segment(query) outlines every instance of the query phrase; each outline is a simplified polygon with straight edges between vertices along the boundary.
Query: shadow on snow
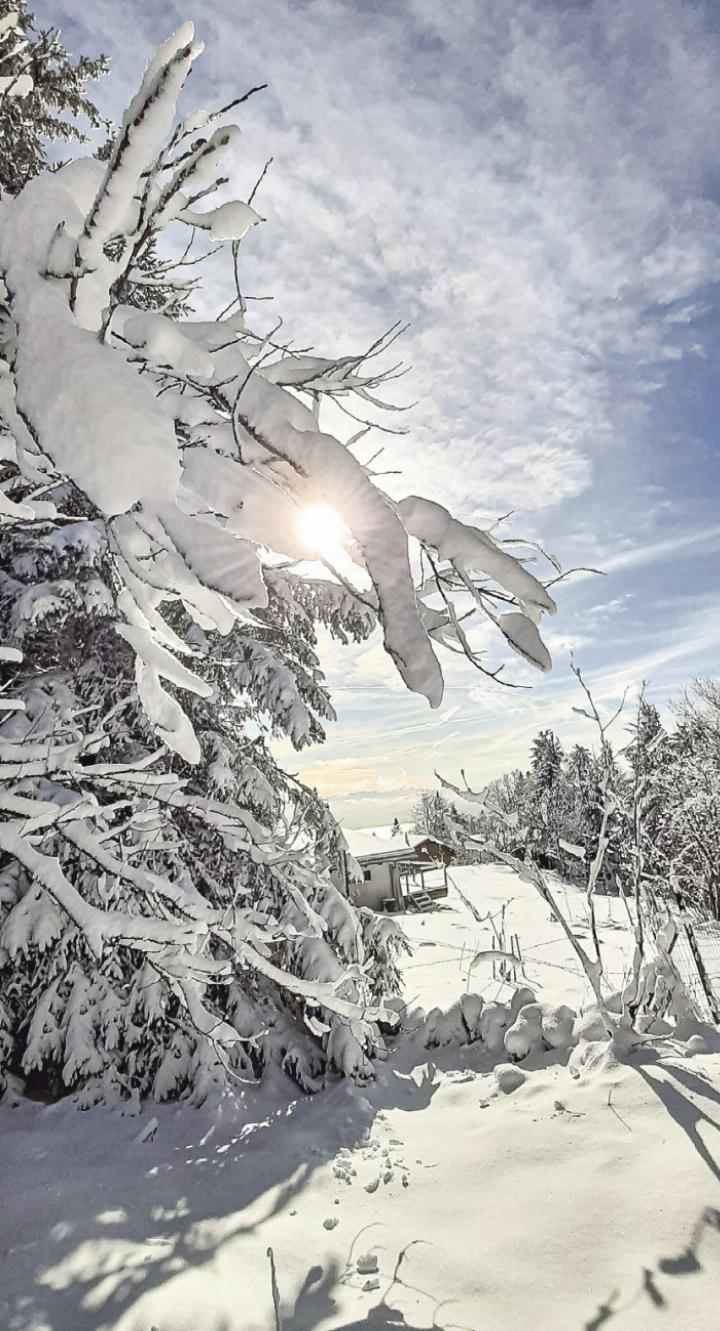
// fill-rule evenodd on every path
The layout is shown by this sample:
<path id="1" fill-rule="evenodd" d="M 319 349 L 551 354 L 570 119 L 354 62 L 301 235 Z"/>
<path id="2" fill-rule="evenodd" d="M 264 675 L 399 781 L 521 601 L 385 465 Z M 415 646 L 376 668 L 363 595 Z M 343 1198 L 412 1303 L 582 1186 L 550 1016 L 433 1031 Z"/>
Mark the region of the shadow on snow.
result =
<path id="1" fill-rule="evenodd" d="M 46 1109 L 27 1105 L 4 1111 L 3 1157 L 4 1195 L 13 1197 L 13 1217 L 0 1215 L 0 1243 L 5 1253 L 0 1287 L 0 1323 L 5 1331 L 29 1331 L 41 1325 L 49 1331 L 97 1331 L 98 1326 L 113 1326 L 145 1296 L 187 1271 L 210 1263 L 223 1247 L 239 1237 L 253 1233 L 300 1198 L 315 1171 L 338 1153 L 366 1141 L 376 1115 L 385 1108 L 419 1112 L 428 1106 L 438 1086 L 434 1064 L 410 1048 L 381 1067 L 377 1081 L 365 1089 L 343 1081 L 312 1098 L 295 1091 L 284 1078 L 250 1089 L 241 1108 L 222 1106 L 220 1111 L 160 1108 L 161 1129 L 152 1141 L 139 1142 L 139 1130 L 151 1114 L 149 1107 L 140 1119 L 120 1119 L 109 1110 L 92 1110 L 85 1116 L 66 1101 Z M 283 1315 L 283 1331 L 308 1331 L 333 1311 L 332 1289 L 341 1281 L 349 1284 L 351 1273 L 332 1264 L 309 1268 L 292 1313 Z M 237 1272 L 238 1318 L 207 1320 L 212 1331 L 243 1331 L 242 1277 L 267 1284 L 268 1328 L 273 1322 L 270 1275 L 263 1249 L 262 1268 Z M 383 1300 L 361 1320 L 347 1324 L 342 1330 L 412 1327 Z M 188 1132 L 197 1124 L 195 1139 L 188 1144 Z M 175 1331 L 170 1321 L 156 1331 Z M 306 1231 L 301 1240 L 310 1247 L 312 1240 Z"/>
<path id="2" fill-rule="evenodd" d="M 688 1138 L 691 1144 L 716 1181 L 720 1182 L 720 1164 L 699 1132 L 701 1124 L 720 1132 L 720 1116 L 713 1117 L 691 1099 L 689 1094 L 704 1098 L 712 1105 L 720 1107 L 720 1092 L 702 1075 L 676 1063 L 664 1063 L 660 1052 L 649 1048 L 642 1052 L 638 1050 L 628 1062 L 658 1098 L 672 1119 Z M 640 1298 L 645 1301 L 648 1315 L 652 1309 L 660 1313 L 667 1308 L 667 1279 L 696 1274 L 703 1270 L 699 1252 L 707 1246 L 706 1235 L 710 1232 L 720 1233 L 720 1209 L 709 1205 L 702 1210 L 691 1232 L 687 1245 L 677 1255 L 659 1258 L 656 1268 L 641 1267 L 639 1287 L 629 1300 L 622 1301 L 619 1290 L 613 1291 L 592 1317 L 583 1324 L 583 1331 L 600 1331 L 618 1314 L 625 1311 Z M 650 1073 L 653 1065 L 658 1071 Z"/>

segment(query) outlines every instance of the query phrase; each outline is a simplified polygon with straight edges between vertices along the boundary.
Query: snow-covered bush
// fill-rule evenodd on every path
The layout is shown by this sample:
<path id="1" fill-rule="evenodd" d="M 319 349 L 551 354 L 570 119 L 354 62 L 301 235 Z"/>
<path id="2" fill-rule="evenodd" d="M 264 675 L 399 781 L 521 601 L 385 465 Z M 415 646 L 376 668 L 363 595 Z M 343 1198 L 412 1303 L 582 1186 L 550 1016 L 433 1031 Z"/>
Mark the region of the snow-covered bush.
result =
<path id="1" fill-rule="evenodd" d="M 437 1006 L 428 1013 L 420 1029 L 420 1036 L 426 1048 L 436 1048 L 448 1045 L 463 1045 L 476 1042 L 481 1039 L 481 1027 L 483 1011 L 483 1001 L 480 995 L 472 993 L 465 993 L 445 1012 Z"/>
<path id="2" fill-rule="evenodd" d="M 414 495 L 394 504 L 347 445 L 320 428 L 323 397 L 370 399 L 382 379 L 364 354 L 336 359 L 297 355 L 251 327 L 238 281 L 237 246 L 260 218 L 250 200 L 200 207 L 224 182 L 225 159 L 239 132 L 220 115 L 194 114 L 173 129 L 176 98 L 200 48 L 187 24 L 156 50 L 106 159 L 82 159 L 31 180 L 17 197 L 0 203 L 0 636 L 4 680 L 0 698 L 0 1058 L 56 1090 L 84 1083 L 88 1102 L 109 1094 L 202 1098 L 277 1061 L 306 1087 L 317 1087 L 327 1066 L 365 1079 L 382 1024 L 397 1020 L 384 995 L 396 985 L 397 931 L 355 911 L 330 880 L 341 837 L 325 805 L 275 762 L 268 740 L 283 733 L 298 747 L 321 738 L 332 710 L 315 649 L 315 628 L 322 623 L 342 641 L 365 638 L 376 624 L 405 684 L 438 706 L 444 685 L 435 645 L 444 643 L 482 667 L 461 623 L 469 601 L 493 621 L 509 646 L 545 670 L 550 663 L 536 625 L 555 606 L 544 584 L 491 535 L 457 521 L 440 505 Z M 182 228 L 232 248 L 235 296 L 224 315 L 215 321 L 177 317 L 188 257 L 171 248 L 146 279 L 147 253 Z M 326 577 L 309 568 L 297 517 L 318 503 L 331 506 L 347 530 L 345 553 L 352 573 Z M 145 280 L 153 283 L 153 309 L 142 299 Z"/>
<path id="3" fill-rule="evenodd" d="M 517 1060 L 525 1057 L 536 1049 L 542 1047 L 543 1038 L 542 1021 L 542 1006 L 538 1003 L 531 1003 L 523 1006 L 512 1024 L 506 1031 L 504 1037 L 504 1046 L 507 1053 Z"/>
<path id="4" fill-rule="evenodd" d="M 575 1025 L 576 1013 L 567 1006 L 536 1002 L 534 994 L 526 987 L 517 988 L 509 1003 L 493 1001 L 485 1003 L 479 994 L 467 992 L 445 1011 L 435 1007 L 428 1014 L 420 1029 L 420 1037 L 426 1048 L 480 1044 L 492 1055 L 522 1060 L 532 1053 L 545 1050 L 567 1051 L 576 1041 Z"/>

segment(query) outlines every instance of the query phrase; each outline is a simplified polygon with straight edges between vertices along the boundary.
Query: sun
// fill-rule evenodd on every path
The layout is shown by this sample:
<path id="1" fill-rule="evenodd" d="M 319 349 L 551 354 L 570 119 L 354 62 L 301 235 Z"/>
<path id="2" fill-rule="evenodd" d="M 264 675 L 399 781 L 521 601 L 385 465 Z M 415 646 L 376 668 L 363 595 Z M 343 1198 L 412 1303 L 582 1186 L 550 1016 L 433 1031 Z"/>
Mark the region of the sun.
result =
<path id="1" fill-rule="evenodd" d="M 344 542 L 348 534 L 348 528 L 338 513 L 329 505 L 323 502 L 313 502 L 299 509 L 296 519 L 296 528 L 301 541 L 310 554 L 321 557 L 334 558 L 343 548 Z"/>

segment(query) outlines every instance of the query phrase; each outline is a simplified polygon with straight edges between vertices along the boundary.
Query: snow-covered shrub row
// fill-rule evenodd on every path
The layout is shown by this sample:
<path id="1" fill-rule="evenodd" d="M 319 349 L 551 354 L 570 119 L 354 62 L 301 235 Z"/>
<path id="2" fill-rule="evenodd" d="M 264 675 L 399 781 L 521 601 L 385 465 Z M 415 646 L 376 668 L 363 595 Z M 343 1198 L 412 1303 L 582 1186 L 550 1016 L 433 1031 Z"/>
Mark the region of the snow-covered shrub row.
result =
<path id="1" fill-rule="evenodd" d="M 418 1032 L 418 1037 L 426 1048 L 479 1045 L 496 1059 L 521 1062 L 530 1055 L 554 1050 L 563 1055 L 573 1049 L 572 1062 L 575 1069 L 583 1067 L 590 1053 L 589 1045 L 611 1044 L 614 1057 L 624 1055 L 648 1038 L 672 1034 L 674 1040 L 687 1042 L 686 1056 L 707 1048 L 708 1031 L 712 1040 L 712 1028 L 697 1020 L 685 993 L 674 974 L 661 971 L 658 978 L 674 986 L 668 1003 L 659 1004 L 662 1017 L 650 1013 L 637 1029 L 622 1019 L 628 1004 L 628 991 L 620 991 L 606 995 L 601 1006 L 593 1001 L 578 1014 L 567 1005 L 537 1002 L 531 990 L 523 987 L 517 989 L 509 1002 L 485 1001 L 478 994 L 466 993 L 446 1011 L 435 1008 L 418 1023 L 418 1014 L 410 1014 Z M 649 966 L 642 974 L 647 978 L 651 972 Z M 508 1085 L 520 1084 L 508 1077 Z"/>
<path id="2" fill-rule="evenodd" d="M 86 1085 L 88 1100 L 113 1094 L 203 1098 L 277 1060 L 307 1088 L 318 1085 L 326 1066 L 364 1079 L 383 1023 L 392 1024 L 399 933 L 391 921 L 354 910 L 329 879 L 341 838 L 326 806 L 274 761 L 266 739 L 284 733 L 298 747 L 319 739 L 333 713 L 315 650 L 315 626 L 323 623 L 342 641 L 365 638 L 376 624 L 405 684 L 439 704 L 443 679 L 435 647 L 444 642 L 477 662 L 459 618 L 473 600 L 512 648 L 544 670 L 550 664 L 537 625 L 555 606 L 545 586 L 493 536 L 455 520 L 438 504 L 413 495 L 395 505 L 348 447 L 319 426 L 320 401 L 350 395 L 377 406 L 374 389 L 382 380 L 362 355 L 334 360 L 295 354 L 251 328 L 238 282 L 237 245 L 260 219 L 250 199 L 207 207 L 240 131 L 204 112 L 173 128 L 176 98 L 200 48 L 187 24 L 157 49 L 105 160 L 82 159 L 40 176 L 0 203 L 0 635 L 4 686 L 0 694 L 0 1055 L 4 1066 L 38 1078 L 46 1091 Z M 171 225 L 232 243 L 235 295 L 224 316 L 212 321 L 170 316 L 188 292 L 183 259 L 158 259 L 161 234 Z M 357 580 L 309 577 L 296 517 L 304 505 L 331 504 L 345 523 Z M 409 538 L 436 573 L 415 587 Z"/>
<path id="3" fill-rule="evenodd" d="M 481 1043 L 492 1055 L 506 1055 L 515 1060 L 523 1059 L 531 1053 L 551 1049 L 562 1051 L 569 1049 L 577 1040 L 576 1014 L 570 1007 L 536 1002 L 534 993 L 526 988 L 518 988 L 509 1003 L 494 1001 L 484 1003 L 480 994 L 466 993 L 446 1011 L 436 1008 L 428 1014 L 420 1030 L 420 1037 L 426 1048 Z"/>

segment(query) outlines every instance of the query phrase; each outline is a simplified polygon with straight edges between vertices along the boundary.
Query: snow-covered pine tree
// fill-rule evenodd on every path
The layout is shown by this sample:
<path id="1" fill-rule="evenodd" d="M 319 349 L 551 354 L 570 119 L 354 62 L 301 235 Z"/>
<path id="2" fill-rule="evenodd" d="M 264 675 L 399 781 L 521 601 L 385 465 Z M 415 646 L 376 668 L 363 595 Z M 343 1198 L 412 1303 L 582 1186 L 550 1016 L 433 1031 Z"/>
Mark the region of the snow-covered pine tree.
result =
<path id="1" fill-rule="evenodd" d="M 557 736 L 550 729 L 540 731 L 531 744 L 530 800 L 524 815 L 528 826 L 528 847 L 534 859 L 544 868 L 553 868 L 557 866 L 559 849 L 558 843 L 562 800 L 562 780 L 563 748 Z"/>
<path id="2" fill-rule="evenodd" d="M 586 884 L 589 861 L 587 857 L 587 850 L 596 846 L 602 819 L 601 769 L 597 756 L 584 745 L 576 743 L 564 758 L 556 792 L 557 828 L 555 851 L 557 855 L 556 866 L 562 877 Z M 578 846 L 586 848 L 586 857 L 581 860 L 567 850 L 566 846 Z"/>
<path id="3" fill-rule="evenodd" d="M 461 623 L 469 602 L 478 606 L 515 650 L 545 670 L 550 662 L 536 626 L 555 607 L 547 588 L 502 543 L 416 495 L 393 503 L 347 446 L 319 426 L 324 396 L 371 399 L 382 380 L 366 354 L 338 359 L 294 355 L 250 327 L 241 290 L 222 319 L 206 321 L 178 318 L 171 266 L 162 261 L 170 299 L 165 313 L 139 309 L 127 299 L 149 244 L 159 247 L 166 228 L 180 225 L 236 247 L 259 218 L 249 200 L 198 209 L 223 181 L 223 156 L 238 136 L 236 127 L 203 113 L 173 128 L 176 98 L 200 49 L 188 24 L 156 50 L 106 160 L 83 159 L 41 175 L 0 206 L 0 420 L 0 633 L 4 680 L 0 698 L 0 962 L 3 1000 L 0 1041 L 3 1063 L 55 1089 L 82 1086 L 89 1102 L 110 1095 L 202 1098 L 277 1061 L 306 1087 L 318 1086 L 326 1067 L 365 1078 L 382 1022 L 393 1022 L 383 989 L 394 981 L 392 921 L 355 911 L 329 878 L 341 836 L 324 804 L 276 764 L 268 740 L 282 732 L 297 746 L 319 739 L 332 710 L 315 650 L 315 626 L 321 622 L 342 640 L 365 638 L 376 622 L 404 683 L 438 706 L 444 685 L 434 645 L 445 644 L 482 667 Z M 331 506 L 346 525 L 348 576 L 312 577 L 297 517 L 318 502 Z"/>
<path id="4" fill-rule="evenodd" d="M 653 709 L 639 716 L 640 768 L 643 778 L 643 827 L 645 834 L 644 858 L 647 873 L 657 891 L 664 895 L 671 891 L 683 905 L 695 907 L 705 917 L 720 919 L 720 683 L 713 678 L 696 679 L 675 707 L 678 724 L 674 734 L 665 736 Z"/>
<path id="5" fill-rule="evenodd" d="M 108 64 L 105 57 L 71 59 L 61 42 L 57 30 L 37 28 L 24 0 L 0 0 L 0 174 L 0 191 L 14 195 L 47 165 L 47 145 L 52 141 L 70 144 L 86 142 L 77 118 L 83 118 L 90 128 L 97 129 L 104 123 L 95 105 L 87 95 L 86 85 L 107 72 Z"/>
<path id="6" fill-rule="evenodd" d="M 453 835 L 452 829 L 458 820 L 458 811 L 451 801 L 437 791 L 423 791 L 412 811 L 414 830 L 443 842 L 449 842 Z"/>

